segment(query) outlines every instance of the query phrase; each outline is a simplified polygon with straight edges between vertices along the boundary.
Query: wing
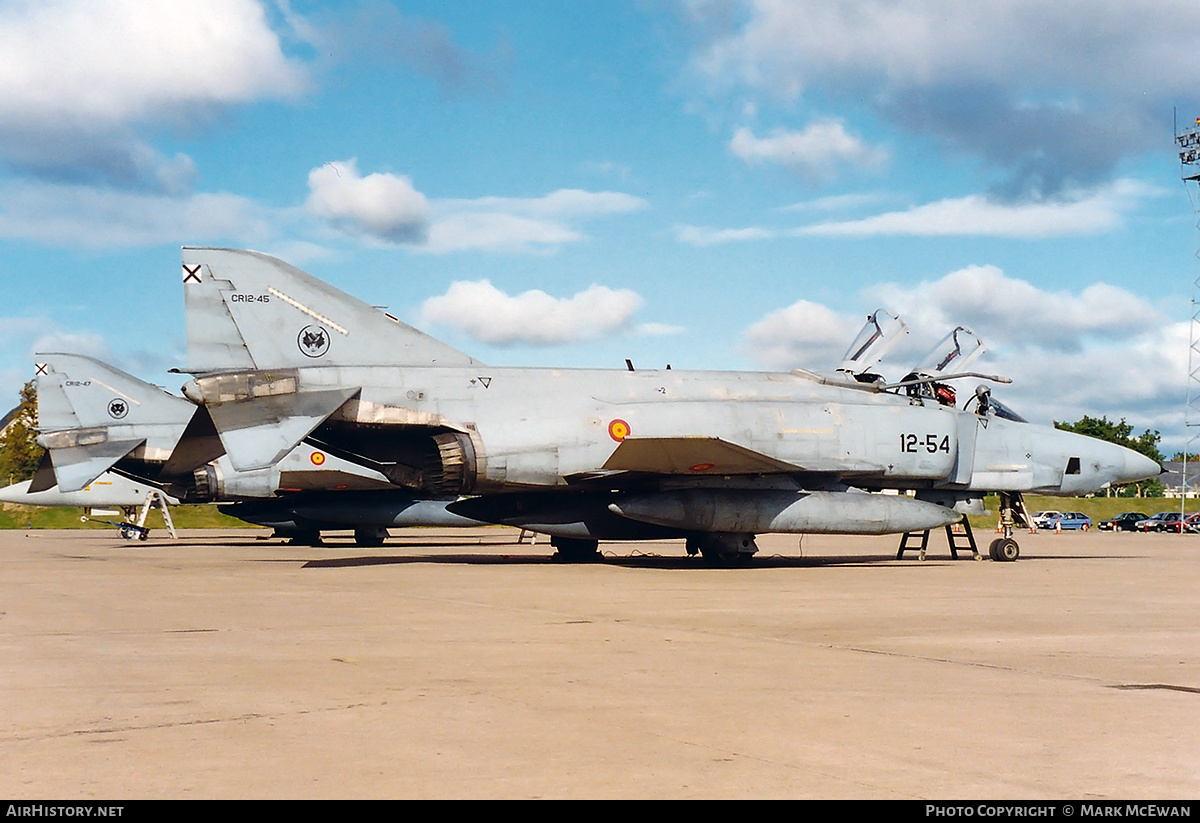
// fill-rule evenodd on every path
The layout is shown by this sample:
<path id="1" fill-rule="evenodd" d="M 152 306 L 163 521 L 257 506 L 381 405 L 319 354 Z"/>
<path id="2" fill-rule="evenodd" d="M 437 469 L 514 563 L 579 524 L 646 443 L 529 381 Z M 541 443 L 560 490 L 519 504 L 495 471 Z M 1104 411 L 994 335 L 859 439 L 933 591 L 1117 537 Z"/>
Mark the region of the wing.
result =
<path id="1" fill-rule="evenodd" d="M 818 476 L 826 480 L 847 479 L 878 474 L 885 468 L 875 463 L 845 459 L 817 458 L 808 461 L 802 466 L 783 461 L 760 452 L 714 437 L 687 436 L 668 438 L 627 438 L 619 444 L 596 477 L 602 477 L 624 472 L 646 475 L 669 475 L 679 477 L 770 475 L 807 476 L 810 480 Z M 589 478 L 573 477 L 572 482 Z"/>
<path id="2" fill-rule="evenodd" d="M 619 471 L 666 475 L 700 476 L 705 475 L 721 475 L 794 474 L 804 472 L 805 468 L 781 461 L 756 451 L 713 437 L 639 438 L 623 439 L 602 468 L 606 471 Z"/>

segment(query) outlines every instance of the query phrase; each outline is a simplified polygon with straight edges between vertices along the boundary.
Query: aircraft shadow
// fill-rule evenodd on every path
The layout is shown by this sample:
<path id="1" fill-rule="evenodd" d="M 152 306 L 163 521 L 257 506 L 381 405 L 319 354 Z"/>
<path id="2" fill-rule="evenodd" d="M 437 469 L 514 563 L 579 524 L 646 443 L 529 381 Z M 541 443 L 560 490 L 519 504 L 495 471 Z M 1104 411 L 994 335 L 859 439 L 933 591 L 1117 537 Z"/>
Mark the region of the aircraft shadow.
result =
<path id="1" fill-rule="evenodd" d="M 797 557 L 771 556 L 756 557 L 745 563 L 727 567 L 710 566 L 700 557 L 648 555 L 604 555 L 598 560 L 579 562 L 562 561 L 553 555 L 490 554 L 454 553 L 453 554 L 369 555 L 307 560 L 302 568 L 331 568 L 415 564 L 530 566 L 607 566 L 636 569 L 687 569 L 711 571 L 748 571 L 784 568 L 804 568 L 834 566 L 863 566 L 897 561 L 892 555 Z"/>

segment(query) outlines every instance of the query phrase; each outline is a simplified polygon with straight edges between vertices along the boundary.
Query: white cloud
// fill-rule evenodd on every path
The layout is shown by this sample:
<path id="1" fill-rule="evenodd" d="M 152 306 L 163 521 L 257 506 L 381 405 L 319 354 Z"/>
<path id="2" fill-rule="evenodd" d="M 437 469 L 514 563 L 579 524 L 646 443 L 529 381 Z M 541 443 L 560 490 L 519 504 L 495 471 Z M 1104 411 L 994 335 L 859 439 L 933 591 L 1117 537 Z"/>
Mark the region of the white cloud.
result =
<path id="1" fill-rule="evenodd" d="M 648 209 L 648 203 L 641 198 L 618 192 L 592 192 L 575 189 L 560 189 L 542 197 L 522 198 L 487 196 L 474 199 L 443 199 L 434 202 L 435 217 L 429 233 L 427 249 L 438 253 L 471 249 L 514 252 L 547 252 L 565 243 L 581 241 L 585 236 L 574 224 L 587 219 Z"/>
<path id="2" fill-rule="evenodd" d="M 1067 197 L 1031 202 L 1009 203 L 995 202 L 981 195 L 947 199 L 914 207 L 904 211 L 891 212 L 855 220 L 822 223 L 798 229 L 797 234 L 808 235 L 876 236 L 883 235 L 939 236 L 963 235 L 1032 238 L 1096 234 L 1121 227 L 1124 215 L 1149 189 L 1132 180 L 1122 180 L 1100 189 Z"/>
<path id="3" fill-rule="evenodd" d="M 775 229 L 758 226 L 733 229 L 681 226 L 675 229 L 676 238 L 681 242 L 696 246 L 787 237 L 824 236 L 862 237 L 867 236 L 981 236 L 1033 239 L 1100 234 L 1123 226 L 1126 214 L 1136 209 L 1144 198 L 1156 195 L 1157 191 L 1137 181 L 1124 179 L 1092 191 L 1076 191 L 1061 197 L 1030 202 L 998 202 L 981 195 L 951 198 L 910 208 L 851 220 L 829 221 L 788 229 Z M 837 207 L 861 205 L 872 198 L 851 196 L 846 200 L 834 199 L 830 205 Z M 785 212 L 802 211 L 801 206 L 792 206 L 781 210 Z M 815 201 L 814 209 L 823 201 Z"/>
<path id="4" fill-rule="evenodd" d="M 375 172 L 364 177 L 359 174 L 355 159 L 347 161 L 330 162 L 309 172 L 308 183 L 311 192 L 306 205 L 309 211 L 350 232 L 396 243 L 419 242 L 426 236 L 431 211 L 425 196 L 416 190 L 408 177 Z"/>
<path id="5" fill-rule="evenodd" d="M 968 83 L 975 80 L 1017 82 L 1043 88 L 1070 83 L 1086 89 L 1114 89 L 1143 93 L 1147 79 L 1163 88 L 1183 88 L 1194 70 L 1193 52 L 1200 11 L 1187 0 L 1168 0 L 1148 5 L 1107 4 L 1070 0 L 1049 7 L 1038 0 L 981 0 L 967 5 L 953 0 L 905 0 L 883 3 L 878 0 L 844 0 L 835 4 L 815 0 L 757 0 L 749 3 L 745 25 L 714 41 L 697 59 L 701 68 L 716 75 L 733 74 L 751 85 L 771 85 L 790 95 L 798 93 L 815 80 L 829 74 L 867 79 L 889 86 L 927 84 L 940 78 L 957 77 Z M 708 6 L 693 4 L 692 11 L 703 14 Z"/>
<path id="6" fill-rule="evenodd" d="M 715 229 L 686 225 L 676 226 L 674 232 L 676 237 L 680 242 L 694 246 L 701 247 L 726 243 L 768 239 L 778 236 L 777 232 L 761 227 L 750 227 L 739 229 Z"/>
<path id="7" fill-rule="evenodd" d="M 1025 281 L 1008 277 L 995 266 L 972 266 L 914 286 L 890 283 L 864 288 L 857 300 L 866 308 L 884 307 L 902 318 L 912 333 L 889 354 L 879 369 L 890 379 L 899 380 L 946 333 L 959 324 L 973 328 L 989 350 L 973 368 L 1013 378 L 1012 385 L 993 385 L 994 395 L 1033 422 L 1074 421 L 1086 414 L 1127 420 L 1138 429 L 1179 427 L 1187 373 L 1188 324 L 1172 321 L 1144 300 L 1120 288 L 1099 282 L 1075 292 L 1043 290 Z M 843 313 L 803 300 L 760 320 L 744 331 L 742 350 L 751 358 L 771 368 L 786 370 L 798 367 L 819 370 L 834 369 L 861 325 L 861 315 Z M 962 397 L 980 380 L 956 381 Z"/>
<path id="8" fill-rule="evenodd" d="M 541 197 L 523 198 L 488 196 L 472 199 L 443 198 L 430 201 L 405 176 L 377 173 L 361 177 L 354 160 L 327 163 L 310 171 L 308 210 L 346 232 L 382 242 L 405 244 L 413 248 L 438 253 L 466 250 L 513 252 L 548 252 L 563 244 L 581 241 L 585 236 L 574 224 L 592 218 L 637 211 L 649 207 L 644 199 L 618 192 L 593 192 L 576 189 L 559 189 Z"/>
<path id="9" fill-rule="evenodd" d="M 759 138 L 748 128 L 739 128 L 731 140 L 730 147 L 734 154 L 749 164 L 774 163 L 790 168 L 810 183 L 821 183 L 835 178 L 840 167 L 851 164 L 859 166 L 878 166 L 887 161 L 887 152 L 877 147 L 870 146 L 861 139 L 848 133 L 840 120 L 825 120 L 812 123 L 801 132 L 776 129 L 768 137 Z"/>
<path id="10" fill-rule="evenodd" d="M 831 369 L 837 365 L 862 324 L 849 316 L 835 312 L 823 305 L 800 299 L 784 309 L 776 310 L 745 330 L 743 349 L 755 359 L 772 368 L 786 371 L 794 368 Z"/>
<path id="11" fill-rule="evenodd" d="M 183 197 L 80 186 L 43 184 L 11 184 L 0 187 L 0 237 L 27 239 L 54 245 L 77 245 L 102 248 L 151 245 L 163 243 L 234 242 L 245 243 L 269 237 L 279 216 L 247 199 L 227 193 L 204 193 Z"/>
<path id="12" fill-rule="evenodd" d="M 1163 315 L 1145 300 L 1121 288 L 1103 283 L 1091 284 L 1077 293 L 1043 290 L 1026 281 L 1009 277 L 995 266 L 970 266 L 937 279 L 912 286 L 882 284 L 864 289 L 864 294 L 902 314 L 912 328 L 949 327 L 962 323 L 972 327 L 987 340 L 1005 340 L 1008 347 L 1022 351 L 1033 349 L 1079 352 L 1094 342 L 1129 341 L 1167 324 Z"/>
<path id="13" fill-rule="evenodd" d="M 1151 150 L 1163 140 L 1163 114 L 1173 102 L 1194 98 L 1195 44 L 1200 35 L 1200 7 L 1188 0 L 1165 0 L 1151 4 L 1105 3 L 1071 0 L 1047 5 L 1039 0 L 897 0 L 888 3 L 877 0 L 747 0 L 733 16 L 726 3 L 690 3 L 685 6 L 701 31 L 711 35 L 694 57 L 694 67 L 718 90 L 739 86 L 787 100 L 815 90 L 822 99 L 853 99 L 875 118 L 916 133 L 938 137 L 955 150 L 968 152 L 1009 173 L 1010 191 L 1054 193 L 1073 184 L 1090 185 L 1109 176 L 1123 157 Z"/>
<path id="14" fill-rule="evenodd" d="M 577 189 L 559 189 L 547 195 L 536 198 L 519 198 L 488 196 L 472 199 L 446 199 L 439 202 L 447 210 L 464 210 L 508 213 L 559 218 L 625 213 L 644 209 L 649 206 L 642 198 L 618 192 L 593 192 Z"/>
<path id="15" fill-rule="evenodd" d="M 826 212 L 856 209 L 875 204 L 885 199 L 886 195 L 879 193 L 849 193 L 851 194 L 832 195 L 795 203 L 781 208 L 782 211 L 795 212 L 818 211 Z"/>
<path id="16" fill-rule="evenodd" d="M 298 93 L 305 85 L 304 70 L 283 55 L 278 38 L 268 25 L 262 6 L 253 0 L 205 0 L 199 3 L 176 0 L 104 0 L 100 2 L 39 1 L 6 4 L 0 13 L 0 120 L 47 123 L 61 118 L 87 129 L 153 117 L 186 105 L 227 104 Z"/>
<path id="17" fill-rule="evenodd" d="M 429 231 L 428 243 L 423 247 L 430 251 L 440 253 L 472 249 L 490 251 L 504 251 L 517 252 L 552 249 L 558 245 L 583 239 L 581 233 L 559 222 L 499 212 L 466 212 L 448 214 L 436 221 Z"/>
<path id="18" fill-rule="evenodd" d="M 43 2 L 14 2 L 0 5 L 0 161 L 17 174 L 60 182 L 95 182 L 110 186 L 182 193 L 189 187 L 196 172 L 187 156 L 164 157 L 136 133 L 141 128 L 166 126 L 193 132 L 211 121 L 215 110 L 267 98 L 295 97 L 307 87 L 306 68 L 284 54 L 260 3 L 253 0 L 105 0 L 47 0 Z"/>
<path id="19" fill-rule="evenodd" d="M 549 345 L 593 340 L 630 331 L 634 313 L 642 306 L 642 298 L 633 291 L 625 289 L 615 290 L 596 284 L 570 298 L 558 298 L 534 289 L 511 297 L 485 280 L 472 282 L 458 281 L 452 284 L 446 294 L 426 300 L 420 309 L 423 323 L 456 327 L 485 343 L 500 345 L 524 344 Z"/>

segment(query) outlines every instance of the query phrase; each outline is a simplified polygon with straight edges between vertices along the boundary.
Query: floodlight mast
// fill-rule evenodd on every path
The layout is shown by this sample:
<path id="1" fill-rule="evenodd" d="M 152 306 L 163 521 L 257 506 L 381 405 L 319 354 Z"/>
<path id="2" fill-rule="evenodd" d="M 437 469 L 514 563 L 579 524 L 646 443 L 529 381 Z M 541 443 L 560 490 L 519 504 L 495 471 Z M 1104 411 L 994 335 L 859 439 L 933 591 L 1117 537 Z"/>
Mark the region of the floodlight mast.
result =
<path id="1" fill-rule="evenodd" d="M 1185 411 L 1185 432 L 1189 435 L 1186 440 L 1183 458 L 1181 490 L 1181 511 L 1180 534 L 1184 534 L 1184 521 L 1188 488 L 1188 455 L 1194 453 L 1193 445 L 1200 436 L 1200 432 L 1193 434 L 1200 426 L 1200 298 L 1200 274 L 1196 273 L 1200 268 L 1197 264 L 1200 259 L 1200 116 L 1194 124 L 1181 131 L 1176 128 L 1175 140 L 1177 144 L 1181 168 L 1181 178 L 1193 209 L 1193 216 L 1197 241 L 1193 257 L 1193 274 L 1188 361 L 1187 397 Z"/>

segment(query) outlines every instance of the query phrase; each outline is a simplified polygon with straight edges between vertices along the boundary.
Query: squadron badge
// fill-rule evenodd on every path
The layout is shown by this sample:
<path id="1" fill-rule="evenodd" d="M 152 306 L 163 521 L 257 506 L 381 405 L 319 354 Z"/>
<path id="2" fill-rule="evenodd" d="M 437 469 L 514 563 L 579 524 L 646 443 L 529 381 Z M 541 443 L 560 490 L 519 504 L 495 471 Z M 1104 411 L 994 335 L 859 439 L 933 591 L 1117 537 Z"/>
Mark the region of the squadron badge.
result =
<path id="1" fill-rule="evenodd" d="M 317 358 L 322 356 L 328 351 L 330 344 L 330 337 L 326 329 L 318 325 L 308 325 L 301 330 L 297 339 L 299 349 L 305 355 L 311 358 Z"/>

